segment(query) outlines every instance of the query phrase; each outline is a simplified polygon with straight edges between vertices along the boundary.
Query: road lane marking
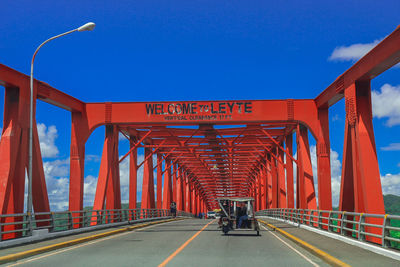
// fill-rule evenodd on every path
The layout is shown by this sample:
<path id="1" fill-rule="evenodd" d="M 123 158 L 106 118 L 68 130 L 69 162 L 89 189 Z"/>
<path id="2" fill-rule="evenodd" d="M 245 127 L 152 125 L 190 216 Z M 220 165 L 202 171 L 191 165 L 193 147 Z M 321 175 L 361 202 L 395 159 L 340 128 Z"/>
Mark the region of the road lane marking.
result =
<path id="1" fill-rule="evenodd" d="M 279 228 L 260 219 L 258 219 L 258 221 L 279 232 L 296 243 L 308 250 L 315 255 L 319 257 L 328 263 L 334 266 L 346 267 L 350 267 L 350 265 L 338 259 L 323 251 L 308 243 L 289 233 Z"/>
<path id="2" fill-rule="evenodd" d="M 205 225 L 205 226 L 190 238 L 174 252 L 166 259 L 159 265 L 157 266 L 159 267 L 163 267 L 177 255 L 194 239 L 209 225 L 215 221 L 215 219 L 213 220 Z"/>
<path id="3" fill-rule="evenodd" d="M 311 264 L 316 267 L 317 267 L 321 266 L 314 262 L 309 258 L 300 252 L 288 243 L 279 237 L 275 234 L 268 230 L 266 227 L 262 226 L 262 227 L 279 240 L 298 254 Z"/>
<path id="4" fill-rule="evenodd" d="M 142 227 L 141 228 L 139 224 L 136 228 L 129 227 L 133 230 L 112 235 L 113 236 L 104 237 L 93 241 L 87 242 L 83 244 L 77 245 L 73 245 L 69 248 L 61 249 L 51 253 L 48 253 L 44 255 L 28 259 L 24 261 L 20 261 L 7 266 L 12 267 L 10 266 L 15 266 L 23 264 L 54 255 L 71 250 L 89 245 L 104 241 L 129 234 L 158 226 L 162 224 L 167 224 L 172 223 L 177 221 L 175 220 L 171 221 L 167 221 L 163 223 L 154 224 Z M 106 232 L 107 233 L 108 233 L 116 231 L 115 229 L 114 231 Z M 123 229 L 127 229 L 129 228 L 125 228 Z"/>

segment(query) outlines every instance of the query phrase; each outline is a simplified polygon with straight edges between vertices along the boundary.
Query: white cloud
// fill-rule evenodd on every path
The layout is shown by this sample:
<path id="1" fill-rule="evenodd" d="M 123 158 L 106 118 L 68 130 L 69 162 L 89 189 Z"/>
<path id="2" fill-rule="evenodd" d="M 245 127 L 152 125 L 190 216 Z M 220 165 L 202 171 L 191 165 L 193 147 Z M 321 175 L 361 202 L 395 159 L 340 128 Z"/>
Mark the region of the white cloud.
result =
<path id="1" fill-rule="evenodd" d="M 390 174 L 390 173 L 383 176 L 381 176 L 381 182 L 382 186 L 383 194 L 390 194 L 399 195 L 400 191 L 400 173 L 396 174 Z"/>
<path id="2" fill-rule="evenodd" d="M 120 175 L 120 179 L 121 201 L 123 203 L 129 203 L 129 157 L 123 161 L 119 164 Z M 94 200 L 97 184 L 98 177 L 93 176 L 89 175 L 85 177 L 84 184 L 84 206 L 93 206 Z M 137 190 L 138 198 L 141 194 L 143 181 L 143 165 L 137 170 Z M 138 163 L 140 164 L 144 159 L 143 154 L 138 154 Z M 123 156 L 121 154 L 120 158 Z M 141 201 L 140 199 L 137 201 Z"/>
<path id="3" fill-rule="evenodd" d="M 335 151 L 331 149 L 330 152 L 331 175 L 331 181 L 332 199 L 332 203 L 333 207 L 337 207 L 339 204 L 340 189 L 341 177 L 341 162 L 339 159 L 339 154 Z M 310 147 L 311 159 L 311 161 L 313 169 L 314 180 L 315 184 L 316 195 L 318 195 L 317 178 L 318 180 L 317 173 L 317 165 L 316 146 L 314 145 Z"/>
<path id="4" fill-rule="evenodd" d="M 52 211 L 64 210 L 68 209 L 69 183 L 69 158 L 62 160 L 47 161 L 43 163 L 45 177 L 50 205 Z"/>
<path id="5" fill-rule="evenodd" d="M 45 124 L 41 123 L 40 122 L 37 126 L 38 133 L 40 145 L 42 156 L 44 158 L 53 158 L 58 156 L 59 151 L 56 145 L 55 144 L 55 140 L 58 136 L 56 126 L 52 125 L 48 127 L 47 128 Z"/>
<path id="6" fill-rule="evenodd" d="M 369 52 L 369 51 L 377 45 L 381 40 L 376 40 L 370 43 L 360 43 L 354 44 L 347 46 L 342 46 L 336 47 L 329 58 L 330 61 L 355 61 L 359 59 Z"/>
<path id="7" fill-rule="evenodd" d="M 389 127 L 400 124 L 400 85 L 396 86 L 393 86 L 389 84 L 386 84 L 381 87 L 381 91 L 372 91 L 372 104 L 373 116 L 379 118 L 388 118 L 386 123 Z"/>
<path id="8" fill-rule="evenodd" d="M 381 147 L 381 150 L 386 151 L 400 151 L 400 143 L 392 143 L 387 146 L 383 147 Z"/>
<path id="9" fill-rule="evenodd" d="M 118 137 L 119 141 L 128 141 L 128 139 L 124 136 L 126 135 L 123 135 L 120 131 L 119 134 L 119 139 Z"/>

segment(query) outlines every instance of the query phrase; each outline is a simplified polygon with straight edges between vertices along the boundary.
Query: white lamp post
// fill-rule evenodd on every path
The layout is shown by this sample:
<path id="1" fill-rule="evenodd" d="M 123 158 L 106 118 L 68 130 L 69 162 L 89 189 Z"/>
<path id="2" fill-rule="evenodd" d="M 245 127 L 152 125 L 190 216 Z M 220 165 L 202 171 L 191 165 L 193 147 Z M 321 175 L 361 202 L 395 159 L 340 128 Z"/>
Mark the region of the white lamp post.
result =
<path id="1" fill-rule="evenodd" d="M 32 207 L 33 209 L 32 202 L 32 157 L 33 127 L 33 69 L 35 57 L 39 50 L 42 46 L 50 41 L 68 34 L 72 33 L 76 31 L 90 31 L 94 29 L 96 23 L 90 22 L 83 25 L 78 28 L 72 30 L 55 36 L 48 39 L 39 45 L 35 51 L 32 58 L 31 62 L 30 85 L 30 113 L 29 136 L 29 155 L 28 178 L 28 191 L 27 210 L 29 221 L 32 217 Z M 30 222 L 30 228 L 32 225 L 30 220 Z"/>

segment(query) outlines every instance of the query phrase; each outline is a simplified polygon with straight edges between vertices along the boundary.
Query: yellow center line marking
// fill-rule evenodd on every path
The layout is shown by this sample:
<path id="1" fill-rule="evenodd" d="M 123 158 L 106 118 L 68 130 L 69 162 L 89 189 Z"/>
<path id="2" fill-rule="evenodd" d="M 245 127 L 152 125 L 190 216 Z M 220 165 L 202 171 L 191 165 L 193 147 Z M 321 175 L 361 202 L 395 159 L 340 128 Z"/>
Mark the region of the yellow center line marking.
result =
<path id="1" fill-rule="evenodd" d="M 71 247 L 63 249 L 58 250 L 54 252 L 48 253 L 44 255 L 17 262 L 6 266 L 10 267 L 28 263 L 34 261 L 51 256 L 58 254 L 75 249 L 86 246 L 104 241 L 129 234 L 136 232 L 142 231 L 148 229 L 161 225 L 175 222 L 177 221 L 171 221 L 169 222 L 162 223 L 158 224 L 155 224 L 147 226 L 126 232 L 106 237 L 101 238 L 96 240 L 84 243 L 79 245 L 75 245 Z"/>
<path id="2" fill-rule="evenodd" d="M 213 220 L 207 224 L 200 230 L 189 239 L 182 245 L 173 253 L 159 265 L 157 266 L 159 267 L 163 267 L 167 264 L 187 246 L 190 242 L 194 239 L 209 225 L 215 221 L 215 219 Z"/>

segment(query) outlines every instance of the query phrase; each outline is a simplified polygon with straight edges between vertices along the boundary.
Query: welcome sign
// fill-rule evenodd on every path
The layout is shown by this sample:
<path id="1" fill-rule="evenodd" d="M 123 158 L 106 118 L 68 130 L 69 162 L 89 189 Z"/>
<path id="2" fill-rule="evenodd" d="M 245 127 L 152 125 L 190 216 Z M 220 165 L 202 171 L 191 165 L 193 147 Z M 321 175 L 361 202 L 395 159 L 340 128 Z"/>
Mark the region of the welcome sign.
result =
<path id="1" fill-rule="evenodd" d="M 146 103 L 145 107 L 147 116 L 162 116 L 165 121 L 194 121 L 203 120 L 207 121 L 212 120 L 231 120 L 236 115 L 251 114 L 253 111 L 253 105 L 252 101 L 222 101 L 204 102 L 198 101 L 200 102 L 174 102 L 152 103 Z"/>

